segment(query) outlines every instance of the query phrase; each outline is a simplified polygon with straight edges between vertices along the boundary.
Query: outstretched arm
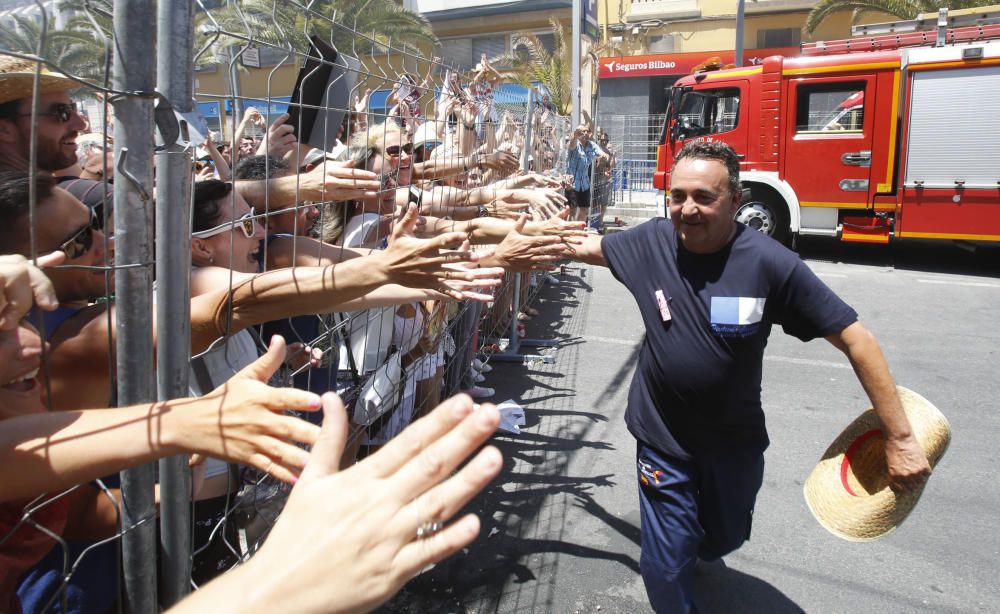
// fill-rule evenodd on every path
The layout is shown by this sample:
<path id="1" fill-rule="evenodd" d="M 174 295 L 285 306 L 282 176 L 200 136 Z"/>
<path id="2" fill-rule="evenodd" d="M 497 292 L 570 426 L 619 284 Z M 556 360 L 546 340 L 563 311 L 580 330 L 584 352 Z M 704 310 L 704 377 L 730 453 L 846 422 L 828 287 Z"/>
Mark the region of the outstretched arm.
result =
<path id="1" fill-rule="evenodd" d="M 235 181 L 235 186 L 248 201 L 258 203 L 267 202 L 270 209 L 292 206 L 302 201 L 310 201 L 319 202 L 337 200 L 351 200 L 376 197 L 382 186 L 375 174 L 365 170 L 352 168 L 352 162 L 329 162 L 305 173 L 264 180 Z"/>
<path id="2" fill-rule="evenodd" d="M 172 613 L 216 611 L 233 612 L 285 610 L 305 612 L 358 612 L 374 610 L 423 568 L 460 550 L 478 535 L 480 522 L 471 514 L 449 522 L 469 500 L 495 477 L 503 463 L 499 452 L 492 445 L 479 450 L 499 424 L 499 412 L 488 403 L 474 412 L 469 397 L 455 396 L 413 424 L 376 453 L 344 471 L 338 471 L 340 458 L 349 432 L 343 405 L 333 394 L 324 395 L 324 427 L 309 462 L 277 522 L 260 551 L 246 563 L 206 585 L 172 609 Z M 475 453 L 474 458 L 459 469 L 460 464 Z M 428 530 L 433 522 L 441 531 Z"/>
<path id="3" fill-rule="evenodd" d="M 904 411 L 886 361 L 873 334 L 859 322 L 855 322 L 839 332 L 825 338 L 848 357 L 880 420 L 885 438 L 886 455 L 891 487 L 896 490 L 909 491 L 919 489 L 932 471 L 925 454 L 914 436 Z"/>
<path id="4" fill-rule="evenodd" d="M 198 453 L 256 467 L 286 481 L 293 480 L 308 459 L 308 453 L 290 442 L 315 443 L 319 431 L 318 427 L 300 419 L 278 413 L 283 410 L 316 411 L 320 406 L 319 396 L 292 388 L 271 388 L 264 383 L 280 365 L 285 354 L 284 342 L 277 336 L 266 354 L 211 393 L 198 399 L 183 399 L 112 409 L 34 413 L 3 420 L 0 430 L 0 466 L 4 466 L 5 476 L 0 482 L 0 501 L 29 497 L 62 489 L 121 470 L 174 454 Z"/>
<path id="5" fill-rule="evenodd" d="M 441 252 L 446 248 L 463 243 L 465 236 L 461 233 L 446 233 L 432 239 L 418 239 L 413 234 L 419 217 L 415 206 L 411 205 L 401 221 L 394 226 L 388 249 L 330 266 L 283 269 L 260 274 L 236 284 L 231 290 L 225 289 L 196 297 L 192 302 L 192 351 L 196 353 L 208 348 L 216 339 L 256 324 L 301 314 L 328 313 L 344 302 L 358 298 L 384 284 L 395 283 L 414 288 L 429 288 L 440 291 L 456 299 L 465 298 L 462 291 L 449 286 L 449 281 L 466 282 L 480 286 L 496 285 L 503 273 L 502 269 L 483 268 L 458 270 L 445 266 L 452 264 L 475 263 L 479 258 L 469 251 Z"/>
<path id="6" fill-rule="evenodd" d="M 569 257 L 573 260 L 593 265 L 608 267 L 608 263 L 604 255 L 602 245 L 604 237 L 600 235 L 590 234 L 585 238 L 581 239 L 580 244 L 574 247 L 574 253 Z"/>

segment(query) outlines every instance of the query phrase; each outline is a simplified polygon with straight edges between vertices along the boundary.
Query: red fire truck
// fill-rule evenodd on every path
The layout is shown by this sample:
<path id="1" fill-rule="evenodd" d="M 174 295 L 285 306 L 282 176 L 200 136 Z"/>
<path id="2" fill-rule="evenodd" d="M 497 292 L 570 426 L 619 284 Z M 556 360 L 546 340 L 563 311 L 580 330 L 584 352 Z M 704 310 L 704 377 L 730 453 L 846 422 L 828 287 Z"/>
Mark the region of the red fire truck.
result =
<path id="1" fill-rule="evenodd" d="M 959 17 L 937 16 L 936 31 L 919 29 L 924 20 L 867 26 L 865 37 L 803 45 L 802 58 L 768 57 L 760 66 L 698 72 L 680 79 L 672 89 L 653 184 L 665 190 L 675 153 L 690 139 L 707 138 L 728 142 L 740 154 L 744 199 L 736 219 L 787 243 L 800 235 L 824 235 L 850 241 L 885 243 L 891 238 L 914 238 L 1000 241 L 1000 13 L 981 13 Z"/>

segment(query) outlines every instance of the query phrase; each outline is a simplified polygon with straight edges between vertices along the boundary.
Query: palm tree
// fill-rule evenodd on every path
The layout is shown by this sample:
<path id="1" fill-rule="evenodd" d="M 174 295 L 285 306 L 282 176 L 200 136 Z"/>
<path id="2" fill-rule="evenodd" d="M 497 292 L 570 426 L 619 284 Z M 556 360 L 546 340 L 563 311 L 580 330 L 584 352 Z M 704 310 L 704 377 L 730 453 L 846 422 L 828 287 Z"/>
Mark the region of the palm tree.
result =
<path id="1" fill-rule="evenodd" d="M 228 36 L 227 33 L 248 36 L 265 43 L 303 51 L 309 48 L 308 35 L 315 35 L 324 40 L 331 40 L 338 49 L 350 55 L 361 55 L 373 53 L 391 44 L 395 48 L 435 45 L 437 41 L 427 20 L 419 14 L 404 8 L 390 0 L 320 0 L 309 3 L 308 8 L 296 2 L 284 2 L 277 0 L 234 0 L 220 9 L 199 14 L 196 20 L 196 53 L 207 45 L 214 43 L 220 48 L 246 45 L 247 41 L 237 36 Z"/>
<path id="2" fill-rule="evenodd" d="M 562 24 L 553 18 L 550 22 L 553 37 L 552 52 L 548 50 L 540 39 L 534 33 L 521 33 L 516 35 L 511 44 L 512 51 L 490 60 L 492 64 L 499 66 L 512 66 L 511 74 L 516 82 L 528 88 L 538 83 L 545 89 L 552 105 L 561 114 L 568 114 L 571 108 L 571 50 Z"/>
<path id="3" fill-rule="evenodd" d="M 0 23 L 0 50 L 33 55 L 37 54 L 54 66 L 69 74 L 91 80 L 103 80 L 105 48 L 104 44 L 94 34 L 89 21 L 85 24 L 77 18 L 69 20 L 63 29 L 55 30 L 51 17 L 46 23 L 46 29 L 42 30 L 42 24 L 22 15 L 11 15 L 7 21 Z"/>
<path id="4" fill-rule="evenodd" d="M 806 22 L 806 30 L 811 34 L 831 13 L 852 10 L 852 23 L 858 23 L 867 13 L 881 13 L 891 15 L 900 19 L 913 19 L 922 13 L 937 13 L 940 8 L 959 9 L 987 6 L 995 4 L 997 0 L 820 0 L 812 9 L 808 15 Z"/>
<path id="5" fill-rule="evenodd" d="M 510 74 L 516 83 L 528 87 L 538 84 L 544 89 L 553 107 L 561 114 L 568 115 L 572 107 L 571 86 L 572 70 L 571 41 L 567 38 L 563 24 L 551 17 L 550 24 L 553 39 L 551 52 L 534 33 L 521 33 L 516 35 L 511 44 L 512 51 L 489 60 L 491 64 L 500 67 L 511 66 Z M 581 70 L 591 65 L 596 66 L 598 58 L 605 56 L 624 53 L 632 49 L 604 41 L 591 45 L 587 54 L 581 57 Z"/>

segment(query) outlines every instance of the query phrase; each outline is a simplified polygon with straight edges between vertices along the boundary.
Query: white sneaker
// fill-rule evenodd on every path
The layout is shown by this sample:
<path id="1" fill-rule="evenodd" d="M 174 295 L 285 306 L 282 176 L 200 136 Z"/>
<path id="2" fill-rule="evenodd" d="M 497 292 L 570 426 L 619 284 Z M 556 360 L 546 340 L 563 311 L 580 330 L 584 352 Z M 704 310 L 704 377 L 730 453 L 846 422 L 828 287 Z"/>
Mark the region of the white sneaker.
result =
<path id="1" fill-rule="evenodd" d="M 493 366 L 483 362 L 483 361 L 478 358 L 474 358 L 473 363 L 473 368 L 481 373 L 488 373 L 493 371 Z"/>
<path id="2" fill-rule="evenodd" d="M 475 399 L 488 398 L 495 395 L 495 391 L 493 388 L 477 386 L 460 391 Z"/>
<path id="3" fill-rule="evenodd" d="M 483 382 L 487 379 L 481 373 L 477 373 L 474 377 L 474 382 L 478 384 Z"/>

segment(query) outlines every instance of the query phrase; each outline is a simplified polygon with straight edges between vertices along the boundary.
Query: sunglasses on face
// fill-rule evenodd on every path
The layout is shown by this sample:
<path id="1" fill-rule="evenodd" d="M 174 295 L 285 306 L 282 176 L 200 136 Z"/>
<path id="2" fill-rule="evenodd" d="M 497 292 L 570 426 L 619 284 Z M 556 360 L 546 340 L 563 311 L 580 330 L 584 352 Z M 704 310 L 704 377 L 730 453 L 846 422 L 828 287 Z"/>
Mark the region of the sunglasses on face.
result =
<path id="1" fill-rule="evenodd" d="M 413 151 L 413 143 L 407 143 L 404 145 L 395 145 L 384 148 L 384 153 L 392 157 L 400 157 L 402 151 L 408 155 L 412 155 Z"/>
<path id="2" fill-rule="evenodd" d="M 253 238 L 255 234 L 255 219 L 256 215 L 255 210 L 252 206 L 249 212 L 240 217 L 233 222 L 226 222 L 215 227 L 205 230 L 192 233 L 192 237 L 206 239 L 223 233 L 232 229 L 234 225 L 242 230 L 243 234 L 248 238 Z"/>
<path id="3" fill-rule="evenodd" d="M 63 251 L 66 255 L 66 260 L 71 260 L 79 257 L 87 253 L 91 248 L 93 244 L 93 235 L 94 231 L 100 231 L 103 227 L 103 219 L 92 208 L 90 211 L 90 219 L 87 224 L 75 232 L 58 246 L 57 250 Z"/>
<path id="4" fill-rule="evenodd" d="M 52 117 L 61 123 L 68 123 L 76 109 L 73 104 L 64 103 L 60 103 L 52 106 L 50 112 L 42 113 L 37 113 L 38 116 L 43 116 Z M 32 116 L 32 113 L 21 113 L 20 116 Z"/>

